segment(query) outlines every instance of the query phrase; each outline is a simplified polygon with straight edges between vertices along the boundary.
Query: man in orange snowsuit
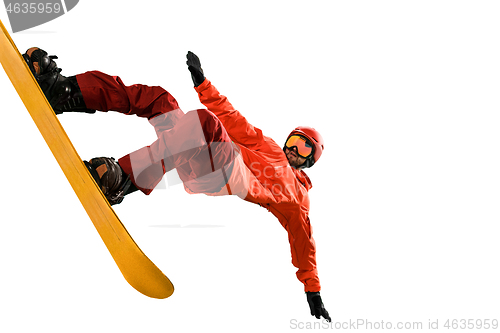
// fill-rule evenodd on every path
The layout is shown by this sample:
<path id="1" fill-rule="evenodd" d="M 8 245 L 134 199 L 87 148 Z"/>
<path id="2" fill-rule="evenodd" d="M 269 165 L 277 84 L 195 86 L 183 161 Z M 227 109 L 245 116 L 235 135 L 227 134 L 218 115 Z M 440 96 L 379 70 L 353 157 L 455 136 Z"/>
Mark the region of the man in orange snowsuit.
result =
<path id="1" fill-rule="evenodd" d="M 158 139 L 150 145 L 126 155 L 116 161 L 112 158 L 100 157 L 84 162 L 111 205 L 120 203 L 125 195 L 138 190 L 149 195 L 167 172 L 175 168 L 187 192 L 214 196 L 223 195 L 236 195 L 245 200 L 260 205 L 276 216 L 288 233 L 293 265 L 298 268 L 297 278 L 303 283 L 312 315 L 330 321 L 329 315 L 322 302 L 316 262 L 315 244 L 308 215 L 309 211 L 308 191 L 312 186 L 309 179 L 302 169 L 313 166 L 320 157 L 324 148 L 323 137 L 311 127 L 298 127 L 291 132 L 283 148 L 257 128 L 250 124 L 205 77 L 198 57 L 189 51 L 187 57 L 187 64 L 200 100 L 206 108 L 183 113 L 172 95 L 162 88 L 139 85 L 126 86 L 119 77 L 93 71 L 70 77 L 63 77 L 53 59 L 57 58 L 38 48 L 31 48 L 23 56 L 56 113 L 75 112 L 115 111 L 148 119 L 155 129 Z"/>

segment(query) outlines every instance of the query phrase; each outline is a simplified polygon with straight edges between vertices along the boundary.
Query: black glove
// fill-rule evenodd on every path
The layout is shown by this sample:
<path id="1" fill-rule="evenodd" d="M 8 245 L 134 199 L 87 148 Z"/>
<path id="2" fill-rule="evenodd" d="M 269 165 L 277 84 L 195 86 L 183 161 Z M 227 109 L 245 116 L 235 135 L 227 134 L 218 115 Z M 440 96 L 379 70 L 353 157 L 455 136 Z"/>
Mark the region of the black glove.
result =
<path id="1" fill-rule="evenodd" d="M 188 69 L 191 73 L 191 76 L 195 87 L 197 87 L 203 83 L 205 79 L 204 75 L 199 58 L 193 53 L 190 51 L 188 51 L 186 64 L 188 65 Z"/>
<path id="2" fill-rule="evenodd" d="M 320 319 L 322 315 L 328 322 L 331 322 L 331 319 L 327 311 L 324 306 L 319 292 L 306 292 L 307 296 L 307 300 L 309 304 L 311 315 L 317 317 L 315 318 Z"/>

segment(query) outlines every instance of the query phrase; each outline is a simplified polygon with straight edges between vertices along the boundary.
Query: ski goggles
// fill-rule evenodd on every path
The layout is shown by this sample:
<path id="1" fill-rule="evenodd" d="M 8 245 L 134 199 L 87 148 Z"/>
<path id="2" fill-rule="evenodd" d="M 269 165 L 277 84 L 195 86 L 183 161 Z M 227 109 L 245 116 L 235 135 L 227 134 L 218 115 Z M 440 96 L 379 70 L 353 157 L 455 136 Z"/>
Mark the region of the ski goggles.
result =
<path id="1" fill-rule="evenodd" d="M 288 138 L 288 139 L 285 145 L 287 148 L 292 149 L 290 148 L 295 147 L 297 148 L 297 152 L 301 157 L 306 158 L 310 156 L 313 152 L 313 148 L 309 141 L 305 138 L 303 136 L 297 135 L 293 135 Z"/>

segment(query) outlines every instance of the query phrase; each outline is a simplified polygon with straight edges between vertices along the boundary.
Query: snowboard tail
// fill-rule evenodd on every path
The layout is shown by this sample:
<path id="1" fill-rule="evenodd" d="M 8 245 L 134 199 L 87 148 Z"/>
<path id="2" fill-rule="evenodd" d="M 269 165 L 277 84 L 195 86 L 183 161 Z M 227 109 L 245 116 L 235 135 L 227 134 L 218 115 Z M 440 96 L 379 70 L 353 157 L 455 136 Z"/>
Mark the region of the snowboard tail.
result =
<path id="1" fill-rule="evenodd" d="M 0 20 L 0 62 L 31 116 L 94 225 L 125 279 L 130 285 L 143 294 L 153 298 L 168 298 L 174 291 L 173 284 L 141 250 L 134 241 L 104 196 L 82 161 L 47 100 L 2 22 Z"/>

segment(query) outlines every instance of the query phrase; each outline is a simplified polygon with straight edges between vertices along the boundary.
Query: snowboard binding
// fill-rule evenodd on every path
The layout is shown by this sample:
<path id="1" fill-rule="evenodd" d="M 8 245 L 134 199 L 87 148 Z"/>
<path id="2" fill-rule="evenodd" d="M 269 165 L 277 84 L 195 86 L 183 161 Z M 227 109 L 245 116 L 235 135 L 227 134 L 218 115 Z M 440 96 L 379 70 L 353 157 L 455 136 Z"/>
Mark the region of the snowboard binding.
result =
<path id="1" fill-rule="evenodd" d="M 130 177 L 125 174 L 119 164 L 115 160 L 114 158 L 98 157 L 99 158 L 94 158 L 89 161 L 83 161 L 92 176 L 108 201 L 112 205 L 118 204 L 122 202 L 125 195 L 137 190 L 130 180 Z"/>
<path id="2" fill-rule="evenodd" d="M 27 50 L 23 57 L 43 92 L 56 114 L 60 114 L 64 112 L 72 111 L 90 113 L 94 113 L 97 111 L 86 108 L 82 93 L 74 76 L 70 77 L 66 77 L 60 74 L 61 70 L 54 60 L 59 58 L 56 56 L 49 56 L 47 52 L 36 47 L 34 47 Z"/>

